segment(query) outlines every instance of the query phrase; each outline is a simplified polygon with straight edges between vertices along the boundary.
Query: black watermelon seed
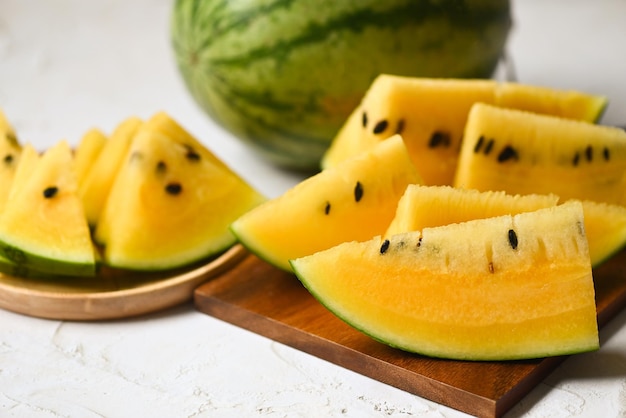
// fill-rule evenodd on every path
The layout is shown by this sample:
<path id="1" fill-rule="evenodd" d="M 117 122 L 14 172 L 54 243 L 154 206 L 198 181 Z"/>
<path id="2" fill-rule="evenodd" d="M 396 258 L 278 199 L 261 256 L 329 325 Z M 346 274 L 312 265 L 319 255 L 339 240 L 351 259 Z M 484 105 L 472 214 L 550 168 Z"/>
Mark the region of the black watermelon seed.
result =
<path id="1" fill-rule="evenodd" d="M 50 198 L 54 197 L 57 193 L 58 191 L 58 187 L 54 186 L 50 186 L 45 189 L 44 188 L 43 194 L 44 198 Z"/>
<path id="2" fill-rule="evenodd" d="M 576 152 L 572 161 L 573 166 L 578 166 L 580 158 L 580 154 L 577 152 Z"/>
<path id="3" fill-rule="evenodd" d="M 421 247 L 422 239 L 422 237 L 419 237 L 419 238 L 416 245 L 417 248 Z"/>
<path id="4" fill-rule="evenodd" d="M 187 148 L 187 152 L 185 156 L 189 161 L 194 161 L 192 162 L 198 161 L 201 159 L 200 156 L 192 147 L 188 146 Z"/>
<path id="5" fill-rule="evenodd" d="M 398 122 L 395 133 L 397 134 L 401 134 L 404 131 L 405 123 L 404 119 L 400 119 Z"/>
<path id="6" fill-rule="evenodd" d="M 494 144 L 494 140 L 492 139 L 490 139 L 486 145 L 484 150 L 484 154 L 487 155 L 490 153 L 493 148 Z"/>
<path id="7" fill-rule="evenodd" d="M 328 215 L 330 212 L 331 206 L 330 202 L 327 202 L 325 206 L 324 211 L 325 215 Z"/>
<path id="8" fill-rule="evenodd" d="M 156 166 L 156 172 L 159 173 L 163 173 L 167 170 L 167 166 L 165 162 L 161 161 L 159 161 Z"/>
<path id="9" fill-rule="evenodd" d="M 608 148 L 606 146 L 603 151 L 603 156 L 606 162 L 610 160 L 610 152 Z"/>
<path id="10" fill-rule="evenodd" d="M 14 158 L 12 154 L 8 154 L 4 157 L 3 161 L 6 165 L 10 165 L 13 162 Z"/>
<path id="11" fill-rule="evenodd" d="M 483 144 L 485 140 L 484 136 L 481 135 L 476 143 L 474 147 L 474 153 L 478 153 L 482 147 Z"/>
<path id="12" fill-rule="evenodd" d="M 390 245 L 390 241 L 387 239 L 385 239 L 382 244 L 380 248 L 380 254 L 385 254 L 388 249 Z"/>
<path id="13" fill-rule="evenodd" d="M 388 125 L 388 121 L 386 120 L 382 120 L 376 124 L 373 130 L 373 133 L 376 134 L 380 134 L 384 132 L 387 129 Z"/>
<path id="14" fill-rule="evenodd" d="M 518 238 L 514 230 L 512 229 L 511 228 L 508 232 L 508 239 L 511 246 L 513 250 L 517 249 L 518 245 Z"/>
<path id="15" fill-rule="evenodd" d="M 6 138 L 11 144 L 16 146 L 20 144 L 19 143 L 17 136 L 12 133 L 8 132 L 5 135 Z"/>
<path id="16" fill-rule="evenodd" d="M 357 181 L 357 182 L 354 189 L 354 197 L 356 202 L 358 202 L 362 199 L 363 195 L 363 188 L 361 183 Z"/>
<path id="17" fill-rule="evenodd" d="M 579 235 L 584 236 L 585 236 L 585 230 L 584 223 L 579 221 L 577 223 L 577 228 Z"/>
<path id="18" fill-rule="evenodd" d="M 362 115 L 362 127 L 365 128 L 367 127 L 368 117 L 366 112 L 364 111 Z"/>
<path id="19" fill-rule="evenodd" d="M 181 193 L 182 191 L 182 187 L 181 183 L 174 182 L 167 184 L 165 187 L 165 191 L 169 194 L 173 195 L 177 195 Z"/>
<path id="20" fill-rule="evenodd" d="M 488 266 L 489 272 L 493 274 L 495 271 L 493 262 L 489 262 Z"/>
<path id="21" fill-rule="evenodd" d="M 516 150 L 510 146 L 507 145 L 500 153 L 497 160 L 501 163 L 510 160 L 518 160 L 519 158 L 518 154 Z"/>
<path id="22" fill-rule="evenodd" d="M 585 234 L 585 230 L 583 222 L 577 221 L 577 228 L 579 235 L 584 236 Z"/>
<path id="23" fill-rule="evenodd" d="M 428 146 L 431 148 L 435 148 L 441 146 L 446 147 L 450 146 L 451 140 L 450 134 L 446 132 L 439 131 L 435 131 L 431 136 Z"/>
<path id="24" fill-rule="evenodd" d="M 591 162 L 593 158 L 593 148 L 590 146 L 588 146 L 585 151 L 585 154 L 587 161 Z"/>

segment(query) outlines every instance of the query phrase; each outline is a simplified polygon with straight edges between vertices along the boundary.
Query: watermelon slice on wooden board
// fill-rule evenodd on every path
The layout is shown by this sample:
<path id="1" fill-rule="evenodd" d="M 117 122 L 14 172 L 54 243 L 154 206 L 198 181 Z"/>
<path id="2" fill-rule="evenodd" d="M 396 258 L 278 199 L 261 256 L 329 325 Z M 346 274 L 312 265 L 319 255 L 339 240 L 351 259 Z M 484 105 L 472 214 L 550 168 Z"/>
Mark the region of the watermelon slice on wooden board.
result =
<path id="1" fill-rule="evenodd" d="M 290 270 L 289 259 L 309 254 L 349 240 L 366 240 L 385 231 L 394 215 L 397 203 L 409 184 L 421 183 L 421 179 L 413 166 L 401 137 L 395 136 L 364 153 L 347 160 L 332 169 L 325 170 L 301 182 L 280 196 L 265 203 L 243 215 L 231 225 L 231 229 L 245 247 L 279 268 Z"/>
<path id="2" fill-rule="evenodd" d="M 435 79 L 382 74 L 376 78 L 358 106 L 353 111 L 336 135 L 321 162 L 323 168 L 332 167 L 342 160 L 366 149 L 396 133 L 400 133 L 405 141 L 412 159 L 426 185 L 449 185 L 453 182 L 461 141 L 470 110 L 475 103 L 482 103 L 591 122 L 598 120 L 608 103 L 607 98 L 576 91 L 555 89 L 537 86 L 477 79 Z"/>
<path id="3" fill-rule="evenodd" d="M 504 192 L 480 191 L 473 189 L 462 189 L 444 186 L 409 185 L 398 203 L 395 216 L 386 232 L 385 237 L 404 232 L 419 231 L 426 227 L 439 226 L 471 220 L 530 211 L 563 203 L 557 195 L 540 195 L 536 194 L 520 195 L 512 195 Z M 584 223 L 592 266 L 597 266 L 622 249 L 626 243 L 626 206 L 583 200 Z"/>
<path id="4" fill-rule="evenodd" d="M 626 132 L 621 129 L 512 109 L 501 108 L 478 102 L 472 107 L 465 130 L 454 183 L 455 187 L 482 190 L 502 190 L 512 194 L 545 193 L 554 193 L 562 199 L 580 199 L 622 205 L 626 205 Z"/>
<path id="5" fill-rule="evenodd" d="M 426 227 L 434 227 L 471 220 L 531 211 L 556 205 L 559 197 L 555 195 L 539 195 L 535 194 L 523 195 L 513 195 L 500 192 L 461 189 L 445 186 L 409 185 L 398 203 L 395 216 L 384 235 L 386 237 L 399 233 L 421 230 Z"/>
<path id="6" fill-rule="evenodd" d="M 202 312 L 361 374 L 411 393 L 478 417 L 500 418 L 546 377 L 567 357 L 562 356 L 520 361 L 477 362 L 437 359 L 408 353 L 378 342 L 349 326 L 321 305 L 292 274 L 276 268 L 251 254 L 239 264 L 197 288 L 194 295 L 196 307 Z M 593 271 L 597 310 L 598 326 L 603 327 L 626 306 L 626 252 L 621 252 Z"/>
<path id="7" fill-rule="evenodd" d="M 378 237 L 366 242 L 347 242 L 327 250 L 291 261 L 294 272 L 312 294 L 331 311 L 348 323 L 377 340 L 402 349 L 435 357 L 465 360 L 501 360 L 524 359 L 569 354 L 593 350 L 599 347 L 592 273 L 586 237 L 584 232 L 582 203 L 573 201 L 564 204 L 521 214 L 481 219 L 394 235 L 386 239 Z"/>

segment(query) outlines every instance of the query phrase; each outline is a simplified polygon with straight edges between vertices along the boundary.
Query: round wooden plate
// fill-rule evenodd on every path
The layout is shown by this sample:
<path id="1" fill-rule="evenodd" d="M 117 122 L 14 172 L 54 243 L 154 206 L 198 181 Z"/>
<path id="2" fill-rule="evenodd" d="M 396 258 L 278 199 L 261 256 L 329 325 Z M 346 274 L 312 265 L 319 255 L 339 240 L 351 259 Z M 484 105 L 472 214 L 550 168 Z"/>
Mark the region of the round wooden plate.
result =
<path id="1" fill-rule="evenodd" d="M 118 272 L 100 275 L 94 278 L 77 278 L 29 279 L 0 274 L 0 308 L 31 316 L 61 320 L 99 320 L 124 318 L 148 313 L 177 305 L 191 299 L 195 288 L 212 277 L 217 275 L 232 267 L 244 258 L 247 252 L 241 245 L 237 244 L 218 257 L 204 264 L 182 271 L 147 274 L 124 272 Z"/>

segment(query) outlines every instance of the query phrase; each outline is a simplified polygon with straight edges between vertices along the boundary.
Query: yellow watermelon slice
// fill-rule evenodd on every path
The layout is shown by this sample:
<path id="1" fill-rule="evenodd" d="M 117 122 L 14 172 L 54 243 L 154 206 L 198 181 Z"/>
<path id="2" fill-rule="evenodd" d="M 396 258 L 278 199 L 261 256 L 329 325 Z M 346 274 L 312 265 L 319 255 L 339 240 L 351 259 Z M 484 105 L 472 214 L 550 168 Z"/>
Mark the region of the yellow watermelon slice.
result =
<path id="1" fill-rule="evenodd" d="M 383 233 L 394 215 L 397 203 L 408 184 L 421 183 L 421 179 L 413 166 L 401 137 L 397 136 L 379 144 L 369 151 L 345 161 L 334 168 L 325 170 L 301 182 L 282 195 L 267 202 L 242 216 L 233 223 L 231 228 L 241 243 L 252 252 L 276 267 L 290 271 L 289 259 L 298 257 L 331 247 L 347 240 L 366 240 Z"/>
<path id="2" fill-rule="evenodd" d="M 61 141 L 49 149 L 39 158 L 34 158 L 33 152 L 28 151 L 28 164 L 34 169 L 27 175 L 19 175 L 12 186 L 11 197 L 0 217 L 0 249 L 2 256 L 19 266 L 35 269 L 53 275 L 80 276 L 95 276 L 95 262 L 94 251 L 82 204 L 78 194 L 72 152 L 66 141 Z"/>
<path id="3" fill-rule="evenodd" d="M 163 270 L 179 267 L 199 260 L 217 255 L 235 244 L 236 240 L 228 227 L 234 220 L 266 199 L 242 179 L 223 167 L 223 163 L 215 163 L 215 157 L 207 158 L 209 151 L 201 148 L 198 142 L 191 145 L 178 137 L 176 141 L 147 123 L 137 131 L 108 195 L 95 231 L 95 240 L 103 246 L 103 263 L 113 267 L 136 270 Z"/>
<path id="4" fill-rule="evenodd" d="M 573 201 L 561 205 L 516 215 L 487 218 L 395 235 L 387 239 L 378 237 L 365 242 L 348 242 L 329 249 L 291 261 L 295 273 L 311 293 L 332 312 L 349 324 L 379 341 L 404 350 L 434 357 L 467 360 L 504 360 L 536 358 L 584 352 L 599 348 L 593 277 L 583 222 L 583 210 L 581 202 Z"/>
<path id="5" fill-rule="evenodd" d="M 98 221 L 103 207 L 112 186 L 114 180 L 135 134 L 144 121 L 136 117 L 129 117 L 119 124 L 106 142 L 103 148 L 99 153 L 92 166 L 81 180 L 80 190 L 80 194 L 85 210 L 85 214 L 91 227 L 94 227 Z"/>
<path id="6" fill-rule="evenodd" d="M 454 186 L 468 189 L 504 191 L 511 194 L 557 194 L 562 200 L 577 199 L 615 204 L 626 205 L 626 132 L 619 128 L 604 126 L 525 111 L 497 107 L 478 102 L 471 109 L 463 139 Z"/>

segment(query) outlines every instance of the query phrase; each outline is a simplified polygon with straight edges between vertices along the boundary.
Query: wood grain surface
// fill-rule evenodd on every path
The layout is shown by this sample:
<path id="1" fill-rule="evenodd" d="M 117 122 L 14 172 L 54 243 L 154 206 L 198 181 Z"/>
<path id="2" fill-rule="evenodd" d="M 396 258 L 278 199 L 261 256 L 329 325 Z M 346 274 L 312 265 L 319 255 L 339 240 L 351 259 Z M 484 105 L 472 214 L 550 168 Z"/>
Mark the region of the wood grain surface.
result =
<path id="1" fill-rule="evenodd" d="M 494 362 L 476 362 L 435 359 L 403 352 L 375 341 L 344 323 L 316 301 L 293 275 L 275 268 L 250 254 L 236 266 L 202 285 L 193 293 L 196 306 L 200 311 L 382 382 L 469 414 L 481 417 L 500 417 L 513 406 L 557 366 L 566 357 L 559 357 L 522 361 Z M 626 305 L 626 252 L 622 252 L 594 271 L 599 326 L 604 325 Z"/>
<path id="2" fill-rule="evenodd" d="M 103 270 L 98 276 L 91 278 L 72 278 L 68 277 L 46 278 L 23 278 L 0 273 L 0 308 L 31 316 L 61 320 L 99 320 L 124 318 L 145 314 L 167 308 L 191 300 L 195 289 L 205 281 L 231 267 L 243 259 L 247 253 L 240 245 L 236 245 L 217 258 L 191 267 L 174 271 L 149 273 Z"/>

